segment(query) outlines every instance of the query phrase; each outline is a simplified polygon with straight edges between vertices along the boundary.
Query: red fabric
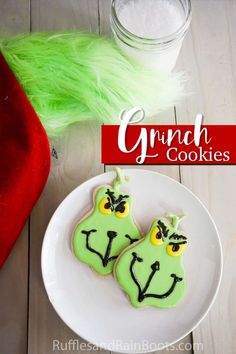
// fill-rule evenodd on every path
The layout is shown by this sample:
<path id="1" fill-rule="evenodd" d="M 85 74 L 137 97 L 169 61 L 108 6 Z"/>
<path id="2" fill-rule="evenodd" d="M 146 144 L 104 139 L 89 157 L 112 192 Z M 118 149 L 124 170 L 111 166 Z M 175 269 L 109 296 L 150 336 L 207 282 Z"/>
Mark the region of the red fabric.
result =
<path id="1" fill-rule="evenodd" d="M 7 64 L 0 52 L 0 267 L 2 266 L 24 225 L 33 207 L 40 195 L 48 177 L 50 166 L 50 151 L 47 136 L 34 110 L 22 89 Z"/>

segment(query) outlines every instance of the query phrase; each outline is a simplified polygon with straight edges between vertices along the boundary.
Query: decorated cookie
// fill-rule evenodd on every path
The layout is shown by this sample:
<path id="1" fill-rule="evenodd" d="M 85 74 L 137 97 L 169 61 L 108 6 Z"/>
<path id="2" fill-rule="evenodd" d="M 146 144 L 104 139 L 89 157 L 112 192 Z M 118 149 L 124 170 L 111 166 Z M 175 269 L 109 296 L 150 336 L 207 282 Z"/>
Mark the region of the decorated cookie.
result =
<path id="1" fill-rule="evenodd" d="M 132 305 L 136 307 L 152 306 L 157 307 L 173 307 L 178 303 L 183 295 L 185 286 L 184 273 L 182 258 L 183 252 L 187 244 L 187 238 L 182 232 L 178 230 L 178 224 L 183 217 L 178 217 L 172 214 L 168 214 L 171 220 L 171 224 L 167 219 L 163 218 L 154 221 L 146 237 L 123 251 L 117 260 L 114 269 L 114 274 L 121 287 L 128 295 Z"/>
<path id="2" fill-rule="evenodd" d="M 93 268 L 96 272 L 102 275 L 106 275 L 112 272 L 114 263 L 121 251 L 134 242 L 139 240 L 141 236 L 140 232 L 133 219 L 132 214 L 133 198 L 128 194 L 120 191 L 120 187 L 124 180 L 118 168 L 117 171 L 117 176 L 112 186 L 102 186 L 97 189 L 95 193 L 94 205 L 93 209 L 77 226 L 74 232 L 72 242 L 73 248 L 75 255 L 79 260 Z"/>

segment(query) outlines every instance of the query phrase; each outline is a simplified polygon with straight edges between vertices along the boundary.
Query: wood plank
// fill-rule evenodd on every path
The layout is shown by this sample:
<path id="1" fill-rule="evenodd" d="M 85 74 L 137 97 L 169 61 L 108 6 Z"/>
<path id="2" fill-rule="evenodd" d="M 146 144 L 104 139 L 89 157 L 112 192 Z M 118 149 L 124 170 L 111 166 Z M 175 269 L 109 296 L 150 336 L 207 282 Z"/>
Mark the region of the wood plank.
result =
<path id="1" fill-rule="evenodd" d="M 85 1 L 81 0 L 77 1 L 75 0 L 69 0 L 65 1 L 61 0 L 31 0 L 31 27 L 32 31 L 58 31 L 70 29 L 79 29 L 91 31 L 91 30 L 96 31 L 98 30 L 98 4 L 97 0 L 91 0 Z"/>
<path id="2" fill-rule="evenodd" d="M 177 123 L 193 123 L 195 114 L 201 112 L 205 113 L 205 123 L 216 124 L 236 124 L 236 56 L 235 43 L 236 25 L 235 21 L 236 15 L 236 2 L 223 0 L 213 1 L 194 0 L 194 14 L 191 33 L 184 45 L 179 66 L 190 74 L 189 89 L 193 94 L 187 98 L 184 104 L 177 107 Z M 182 182 L 192 190 L 204 203 L 209 209 L 218 227 L 223 246 L 224 260 L 224 274 L 219 294 L 215 303 L 207 316 L 198 328 L 194 329 L 193 338 L 195 343 L 202 343 L 202 349 L 197 352 L 207 354 L 236 353 L 236 344 L 234 338 L 234 334 L 236 330 L 236 315 L 234 301 L 236 291 L 235 282 L 236 273 L 234 264 L 236 255 L 235 240 L 235 218 L 232 212 L 235 208 L 236 193 L 235 184 L 236 166 L 230 166 L 204 166 L 200 167 L 182 166 L 181 170 Z"/>
<path id="3" fill-rule="evenodd" d="M 75 335 L 62 321 L 57 315 L 50 303 L 48 299 L 42 282 L 40 261 L 42 240 L 49 221 L 56 208 L 69 192 L 84 181 L 95 175 L 103 172 L 103 166 L 99 164 L 100 158 L 100 148 L 99 127 L 94 124 L 82 124 L 72 127 L 67 131 L 64 137 L 51 141 L 51 145 L 54 145 L 58 155 L 58 159 L 52 158 L 52 164 L 50 176 L 46 187 L 38 203 L 31 216 L 31 233 L 30 256 L 30 283 L 29 314 L 29 347 L 28 352 L 36 354 L 53 353 L 53 340 L 59 340 L 63 345 L 71 339 L 78 339 L 81 344 L 85 342 Z M 72 348 L 66 351 L 68 354 L 73 352 Z"/>
<path id="4" fill-rule="evenodd" d="M 10 353 L 14 354 L 25 353 L 27 348 L 27 316 L 28 294 L 28 221 L 22 232 L 11 253 L 0 272 L 0 301 L 1 305 L 0 310 L 0 343 L 1 353 Z M 23 31 L 27 33 L 30 29 L 29 0 L 18 0 L 17 2 L 13 0 L 4 1 L 0 0 L 0 33 L 12 34 Z"/>
<path id="5" fill-rule="evenodd" d="M 111 34 L 110 24 L 109 20 L 110 12 L 110 3 L 106 0 L 99 0 L 100 27 L 100 32 L 103 34 Z M 174 179 L 179 180 L 179 166 L 122 166 L 125 168 L 142 168 L 152 170 L 166 175 Z M 190 354 L 192 352 L 191 350 L 192 340 L 191 335 L 187 335 L 184 339 L 177 343 L 172 347 L 158 352 L 158 354 L 166 354 L 170 350 L 174 353 L 178 352 L 181 346 L 183 350 L 181 352 Z M 162 113 L 157 116 L 154 122 L 158 124 L 175 124 L 175 118 L 174 109 L 169 109 Z M 106 166 L 106 171 L 114 169 L 114 166 Z"/>
<path id="6" fill-rule="evenodd" d="M 30 260 L 31 268 L 30 277 L 29 324 L 28 353 L 41 354 L 56 353 L 53 350 L 53 340 L 57 338 L 64 346 L 69 339 L 78 339 L 80 344 L 85 342 L 82 339 L 76 336 L 59 318 L 49 302 L 42 282 L 40 262 L 41 247 L 43 236 L 50 218 L 58 205 L 71 190 L 84 181 L 97 174 L 103 172 L 103 165 L 100 164 L 100 127 L 95 123 L 81 123 L 68 129 L 64 136 L 51 141 L 51 146 L 54 146 L 57 152 L 58 159 L 52 158 L 52 164 L 50 176 L 45 190 L 32 214 L 31 221 L 31 231 Z M 32 0 L 32 12 L 31 25 L 33 30 L 59 30 L 80 28 L 78 29 L 98 30 L 98 13 L 97 0 L 82 1 L 84 0 L 56 1 Z M 66 350 L 67 354 L 74 352 L 72 348 Z"/>
<path id="7" fill-rule="evenodd" d="M 10 0 L 6 1 L 4 0 L 0 0 L 0 34 L 7 33 L 13 34 L 20 32 L 28 32 L 30 29 L 30 0 Z"/>
<path id="8" fill-rule="evenodd" d="M 28 288 L 28 222 L 27 222 L 11 253 L 0 271 L 0 304 L 1 302 L 0 311 L 0 349 L 1 353 L 9 353 L 14 354 L 25 353 L 27 348 L 27 310 Z"/>
<path id="9" fill-rule="evenodd" d="M 111 4 L 109 1 L 103 0 L 98 0 L 99 7 L 100 31 L 101 34 L 106 34 L 110 35 L 111 34 L 110 19 L 110 8 Z"/>
<path id="10" fill-rule="evenodd" d="M 110 13 L 110 4 L 105 0 L 99 0 L 100 27 L 101 34 L 106 34 L 110 35 L 111 31 L 109 19 Z M 179 181 L 179 167 L 177 166 L 119 166 L 126 168 L 141 168 L 153 170 L 166 175 L 175 179 Z M 161 124 L 175 124 L 175 117 L 173 109 L 170 109 L 165 112 L 158 115 L 156 123 Z M 190 348 L 192 344 L 192 339 L 190 334 L 182 340 L 174 345 L 171 349 L 173 353 L 177 352 L 181 346 L 185 348 L 182 352 L 186 354 L 191 352 Z M 157 352 L 160 354 L 165 354 L 169 352 L 170 348 Z M 114 166 L 106 166 L 105 171 L 114 170 Z"/>

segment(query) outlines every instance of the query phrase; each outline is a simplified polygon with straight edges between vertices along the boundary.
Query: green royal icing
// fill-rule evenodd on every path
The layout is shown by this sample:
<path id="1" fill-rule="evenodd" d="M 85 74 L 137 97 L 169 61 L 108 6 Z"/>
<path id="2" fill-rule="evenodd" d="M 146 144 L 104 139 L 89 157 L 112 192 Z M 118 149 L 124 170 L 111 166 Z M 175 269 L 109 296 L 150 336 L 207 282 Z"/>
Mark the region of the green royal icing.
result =
<path id="1" fill-rule="evenodd" d="M 171 225 L 168 220 L 164 218 L 159 219 L 154 221 L 146 237 L 123 251 L 117 260 L 114 269 L 114 274 L 121 287 L 128 295 L 132 305 L 136 307 L 140 307 L 149 306 L 166 308 L 175 306 L 179 302 L 183 295 L 185 286 L 184 272 L 182 258 L 183 251 L 187 243 L 187 239 L 182 232 L 177 230 L 178 224 L 181 219 L 172 214 L 167 215 L 173 219 Z"/>
<path id="2" fill-rule="evenodd" d="M 101 186 L 96 192 L 93 209 L 89 215 L 78 224 L 73 234 L 72 244 L 75 255 L 80 261 L 88 265 L 99 274 L 104 275 L 110 274 L 113 270 L 114 262 L 122 251 L 133 242 L 139 240 L 141 235 L 132 217 L 132 212 L 133 200 L 131 196 L 119 190 L 120 186 L 124 181 L 119 170 L 117 170 L 117 176 L 112 186 Z"/>

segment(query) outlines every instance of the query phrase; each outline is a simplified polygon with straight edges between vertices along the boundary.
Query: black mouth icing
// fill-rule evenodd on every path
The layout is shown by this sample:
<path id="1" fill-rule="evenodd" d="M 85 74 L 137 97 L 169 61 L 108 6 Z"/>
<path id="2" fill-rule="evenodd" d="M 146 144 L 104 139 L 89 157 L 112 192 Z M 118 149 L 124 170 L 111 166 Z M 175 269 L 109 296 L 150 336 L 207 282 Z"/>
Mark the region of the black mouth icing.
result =
<path id="1" fill-rule="evenodd" d="M 109 262 L 113 261 L 118 258 L 118 255 L 109 257 L 111 253 L 113 240 L 118 236 L 117 232 L 113 231 L 107 231 L 108 243 L 105 252 L 104 256 L 98 251 L 91 246 L 90 241 L 91 234 L 95 233 L 98 231 L 96 229 L 92 229 L 88 231 L 84 230 L 81 231 L 82 234 L 86 235 L 86 248 L 91 252 L 95 254 L 101 259 L 104 268 L 105 267 L 110 263 Z M 137 241 L 137 239 L 133 239 L 127 234 L 124 236 L 129 239 L 130 243 L 131 244 L 136 241 Z"/>
<path id="2" fill-rule="evenodd" d="M 91 246 L 90 242 L 90 238 L 91 234 L 97 232 L 96 228 L 88 231 L 82 230 L 81 232 L 86 235 L 86 248 L 91 252 L 97 255 L 101 260 L 104 267 L 106 267 L 110 261 L 114 260 L 119 256 L 114 256 L 110 257 L 111 250 L 113 241 L 117 236 L 117 232 L 113 231 L 108 231 L 107 234 L 108 239 L 109 239 L 104 256 L 98 251 Z"/>
<path id="3" fill-rule="evenodd" d="M 162 299 L 166 298 L 172 294 L 175 289 L 177 283 L 182 281 L 184 279 L 179 277 L 175 274 L 172 274 L 169 276 L 173 278 L 173 282 L 169 290 L 162 294 L 147 293 L 149 287 L 156 272 L 160 270 L 160 264 L 158 261 L 154 262 L 151 266 L 151 271 L 144 287 L 142 288 L 134 272 L 134 266 L 136 262 L 140 263 L 144 260 L 140 257 L 134 252 L 132 253 L 133 259 L 131 260 L 130 267 L 130 273 L 132 278 L 138 289 L 138 301 L 141 302 L 146 298 L 153 298 Z"/>
<path id="4" fill-rule="evenodd" d="M 130 235 L 126 234 L 125 236 L 128 240 L 129 238 L 130 244 L 132 244 L 140 239 L 137 238 L 132 238 Z"/>

